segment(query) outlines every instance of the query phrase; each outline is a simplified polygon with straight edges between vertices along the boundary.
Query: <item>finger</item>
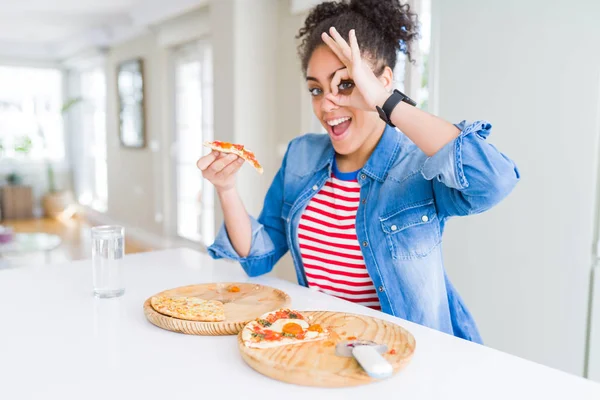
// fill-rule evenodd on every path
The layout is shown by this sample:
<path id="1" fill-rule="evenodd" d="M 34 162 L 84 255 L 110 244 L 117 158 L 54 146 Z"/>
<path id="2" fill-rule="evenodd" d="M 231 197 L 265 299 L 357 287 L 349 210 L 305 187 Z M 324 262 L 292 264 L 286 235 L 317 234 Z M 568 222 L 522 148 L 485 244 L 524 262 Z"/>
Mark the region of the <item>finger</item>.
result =
<path id="1" fill-rule="evenodd" d="M 338 106 L 346 107 L 351 106 L 351 100 L 350 96 L 340 95 L 341 94 L 335 95 L 334 96 L 331 92 L 325 96 L 326 98 L 327 99 L 333 103 Z"/>
<path id="2" fill-rule="evenodd" d="M 220 178 L 225 178 L 229 177 L 234 174 L 240 169 L 243 164 L 245 160 L 241 158 L 236 158 L 238 159 L 233 162 L 232 162 L 219 173 L 218 176 Z"/>
<path id="3" fill-rule="evenodd" d="M 350 32 L 349 37 L 352 55 L 352 60 L 355 62 L 359 60 L 361 60 L 361 55 L 359 46 L 357 41 L 356 34 L 355 30 L 353 28 Z"/>
<path id="4" fill-rule="evenodd" d="M 342 53 L 346 59 L 351 60 L 352 60 L 352 52 L 350 47 L 346 41 L 339 33 L 335 28 L 336 27 L 331 27 L 330 29 L 330 33 L 342 52 Z"/>
<path id="5" fill-rule="evenodd" d="M 215 151 L 213 151 L 207 155 L 200 158 L 197 162 L 197 166 L 200 170 L 204 171 L 205 170 L 215 161 L 219 154 L 219 152 Z"/>
<path id="6" fill-rule="evenodd" d="M 349 72 L 347 68 L 344 68 L 344 69 L 336 71 L 336 72 L 333 77 L 330 84 L 333 95 L 338 95 L 339 86 L 342 80 L 347 80 L 351 79 Z"/>
<path id="7" fill-rule="evenodd" d="M 231 163 L 237 159 L 237 155 L 233 154 L 229 154 L 227 155 L 219 158 L 211 164 L 209 168 L 212 173 L 217 174 L 220 172 Z"/>
<path id="8" fill-rule="evenodd" d="M 349 61 L 343 54 L 337 43 L 325 32 L 322 33 L 322 38 L 323 40 L 339 59 L 344 63 Z"/>

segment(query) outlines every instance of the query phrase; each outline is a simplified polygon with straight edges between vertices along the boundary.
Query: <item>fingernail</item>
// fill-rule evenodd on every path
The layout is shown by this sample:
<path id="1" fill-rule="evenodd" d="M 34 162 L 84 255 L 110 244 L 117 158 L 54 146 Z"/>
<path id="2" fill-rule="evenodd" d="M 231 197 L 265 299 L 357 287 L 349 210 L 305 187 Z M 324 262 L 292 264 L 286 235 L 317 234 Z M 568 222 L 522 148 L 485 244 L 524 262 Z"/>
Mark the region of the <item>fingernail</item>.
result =
<path id="1" fill-rule="evenodd" d="M 240 164 L 244 162 L 244 159 L 240 158 L 237 160 Z"/>
<path id="2" fill-rule="evenodd" d="M 219 154 L 219 152 L 217 151 L 213 151 L 213 155 L 218 156 Z"/>

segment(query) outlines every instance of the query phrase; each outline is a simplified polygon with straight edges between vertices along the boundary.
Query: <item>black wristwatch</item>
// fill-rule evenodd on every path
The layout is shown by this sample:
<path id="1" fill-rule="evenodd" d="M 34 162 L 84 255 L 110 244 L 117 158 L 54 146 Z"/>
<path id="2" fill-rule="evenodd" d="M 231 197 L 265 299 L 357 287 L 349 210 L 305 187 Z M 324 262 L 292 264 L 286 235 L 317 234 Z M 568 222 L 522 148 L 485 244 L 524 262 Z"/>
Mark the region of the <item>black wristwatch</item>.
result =
<path id="1" fill-rule="evenodd" d="M 386 122 L 389 126 L 395 127 L 391 121 L 390 117 L 393 110 L 399 102 L 403 101 L 413 106 L 416 106 L 416 102 L 395 88 L 391 95 L 385 102 L 382 107 L 376 106 L 377 111 L 381 119 Z"/>

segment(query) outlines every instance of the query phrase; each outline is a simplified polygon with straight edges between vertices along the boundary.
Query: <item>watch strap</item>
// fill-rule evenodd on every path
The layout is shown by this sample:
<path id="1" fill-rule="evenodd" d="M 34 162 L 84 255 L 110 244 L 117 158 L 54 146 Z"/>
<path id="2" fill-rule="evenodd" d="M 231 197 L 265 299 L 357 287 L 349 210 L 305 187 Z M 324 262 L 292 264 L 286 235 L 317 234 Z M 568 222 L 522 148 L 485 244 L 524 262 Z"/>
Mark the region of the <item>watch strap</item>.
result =
<path id="1" fill-rule="evenodd" d="M 381 118 L 389 125 L 395 127 L 391 121 L 390 117 L 393 111 L 397 104 L 403 101 L 413 106 L 416 106 L 416 102 L 415 102 L 407 96 L 395 88 L 392 93 L 384 103 L 382 107 L 377 106 L 376 108 Z"/>

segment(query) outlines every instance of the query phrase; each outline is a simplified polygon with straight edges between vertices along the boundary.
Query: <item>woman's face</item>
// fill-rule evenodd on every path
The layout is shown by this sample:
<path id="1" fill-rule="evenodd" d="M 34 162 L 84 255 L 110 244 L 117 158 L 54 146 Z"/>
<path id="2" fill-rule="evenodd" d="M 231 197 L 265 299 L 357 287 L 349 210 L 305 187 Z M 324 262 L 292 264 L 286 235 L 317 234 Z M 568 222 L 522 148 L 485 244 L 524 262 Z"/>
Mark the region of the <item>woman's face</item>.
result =
<path id="1" fill-rule="evenodd" d="M 324 97 L 331 92 L 330 84 L 335 72 L 346 67 L 326 45 L 321 45 L 315 49 L 308 63 L 307 70 L 307 84 L 312 97 L 313 111 L 327 131 L 331 139 L 334 148 L 337 153 L 343 155 L 350 155 L 354 153 L 375 133 L 381 133 L 385 125 L 376 112 L 370 112 L 350 107 L 340 107 Z M 353 90 L 357 90 L 352 81 L 342 81 L 339 88 L 341 94 L 349 93 Z"/>

